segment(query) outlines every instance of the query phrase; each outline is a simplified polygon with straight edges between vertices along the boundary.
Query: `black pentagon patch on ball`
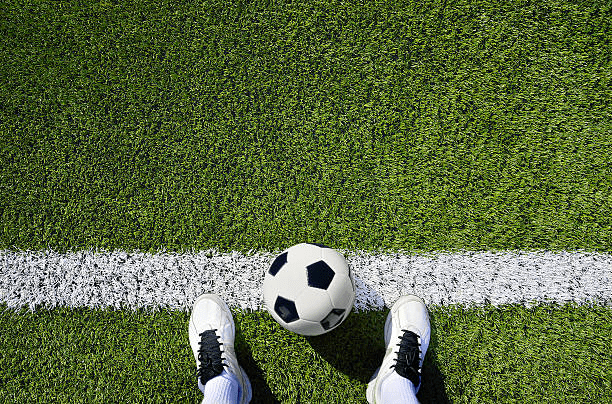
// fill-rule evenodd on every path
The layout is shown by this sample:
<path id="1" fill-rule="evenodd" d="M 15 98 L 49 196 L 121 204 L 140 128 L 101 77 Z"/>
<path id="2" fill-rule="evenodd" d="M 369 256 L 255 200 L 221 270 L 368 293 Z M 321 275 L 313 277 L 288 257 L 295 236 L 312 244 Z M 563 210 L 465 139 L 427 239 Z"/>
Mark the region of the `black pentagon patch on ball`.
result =
<path id="1" fill-rule="evenodd" d="M 275 303 L 274 308 L 275 311 L 286 323 L 290 323 L 299 319 L 299 318 L 295 304 L 293 301 L 286 299 L 281 296 L 278 296 Z"/>
<path id="2" fill-rule="evenodd" d="M 317 288 L 325 290 L 328 288 L 335 274 L 333 270 L 329 266 L 326 262 L 321 260 L 312 264 L 307 266 L 307 270 L 308 284 L 311 287 Z"/>
<path id="3" fill-rule="evenodd" d="M 321 325 L 325 330 L 329 330 L 335 327 L 341 322 L 344 317 L 345 311 L 344 309 L 333 309 L 326 318 L 321 321 Z"/>
<path id="4" fill-rule="evenodd" d="M 317 243 L 306 243 L 308 244 L 317 246 L 321 248 L 331 248 L 323 244 Z"/>
<path id="5" fill-rule="evenodd" d="M 269 271 L 270 275 L 275 276 L 282 267 L 283 266 L 287 263 L 287 257 L 288 253 L 284 251 L 284 253 L 277 256 L 271 265 Z"/>

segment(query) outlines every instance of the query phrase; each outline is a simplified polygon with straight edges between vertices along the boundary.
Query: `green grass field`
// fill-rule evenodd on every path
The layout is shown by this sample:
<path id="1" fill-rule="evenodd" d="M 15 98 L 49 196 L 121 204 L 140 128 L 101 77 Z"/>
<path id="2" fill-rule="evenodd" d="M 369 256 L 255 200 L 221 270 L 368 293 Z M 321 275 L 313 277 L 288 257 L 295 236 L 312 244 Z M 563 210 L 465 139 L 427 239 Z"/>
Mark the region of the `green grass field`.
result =
<path id="1" fill-rule="evenodd" d="M 612 332 L 612 309 L 600 307 L 536 307 L 531 309 L 510 306 L 499 308 L 463 309 L 454 306 L 431 309 L 433 336 L 423 371 L 423 385 L 418 395 L 422 403 L 467 402 L 602 402 L 612 401 L 612 356 L 609 349 Z M 2 396 L 6 402 L 201 402 L 202 396 L 195 382 L 195 367 L 186 332 L 189 313 L 163 311 L 126 313 L 122 311 L 82 309 L 57 309 L 33 312 L 3 312 L 0 316 L 2 355 Z M 365 386 L 384 356 L 383 328 L 386 312 L 352 313 L 340 329 L 319 337 L 303 337 L 284 330 L 266 313 L 233 311 L 237 326 L 236 350 L 241 364 L 249 375 L 255 394 L 253 402 L 365 403 Z"/>
<path id="2" fill-rule="evenodd" d="M 184 251 L 216 248 L 225 251 L 273 250 L 305 241 L 364 251 L 551 250 L 612 252 L 612 178 L 611 5 L 609 1 L 539 1 L 313 2 L 127 1 L 26 1 L 0 2 L 0 249 L 53 250 L 103 249 Z M 434 337 L 425 366 L 421 402 L 568 403 L 612 402 L 612 312 L 609 306 L 544 305 L 531 308 L 513 307 L 431 307 Z M 202 399 L 193 375 L 195 365 L 186 335 L 188 313 L 163 310 L 154 313 L 61 308 L 18 311 L 2 309 L 0 316 L 0 402 L 197 402 Z M 238 356 L 254 384 L 254 402 L 365 403 L 365 384 L 382 359 L 384 312 L 353 313 L 343 327 L 324 337 L 308 339 L 283 331 L 265 312 L 236 312 Z"/>

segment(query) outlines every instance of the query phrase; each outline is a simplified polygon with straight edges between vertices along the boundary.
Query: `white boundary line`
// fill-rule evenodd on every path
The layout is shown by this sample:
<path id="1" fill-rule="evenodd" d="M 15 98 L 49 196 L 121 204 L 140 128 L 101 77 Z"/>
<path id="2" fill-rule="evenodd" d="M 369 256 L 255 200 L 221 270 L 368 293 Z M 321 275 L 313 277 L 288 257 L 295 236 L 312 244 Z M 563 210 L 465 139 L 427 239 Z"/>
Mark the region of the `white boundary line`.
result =
<path id="1" fill-rule="evenodd" d="M 11 308 L 29 308 L 61 306 L 103 308 L 167 308 L 189 312 L 194 299 L 202 293 L 217 293 L 233 308 L 263 310 L 261 290 L 265 271 L 277 253 L 221 253 L 214 251 L 191 253 L 143 253 L 78 251 L 66 253 L 47 251 L 27 251 L 17 252 L 0 250 L 0 302 Z M 423 298 L 428 305 L 494 305 L 515 304 L 530 305 L 542 303 L 612 304 L 612 254 L 584 252 L 488 252 L 434 253 L 421 255 L 370 253 L 338 250 L 346 256 L 355 277 L 357 288 L 355 311 L 389 308 L 402 294 L 415 294 Z"/>

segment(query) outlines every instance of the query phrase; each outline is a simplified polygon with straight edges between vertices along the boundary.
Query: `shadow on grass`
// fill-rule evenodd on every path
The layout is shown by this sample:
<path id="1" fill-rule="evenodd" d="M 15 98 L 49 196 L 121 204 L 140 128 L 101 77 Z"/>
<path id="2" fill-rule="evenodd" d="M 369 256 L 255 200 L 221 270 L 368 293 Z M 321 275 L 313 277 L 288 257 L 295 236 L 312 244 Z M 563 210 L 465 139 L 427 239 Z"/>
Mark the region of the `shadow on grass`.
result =
<path id="1" fill-rule="evenodd" d="M 324 359 L 337 370 L 356 380 L 367 384 L 382 361 L 385 353 L 384 336 L 384 325 L 389 310 L 358 313 L 352 313 L 339 328 L 329 333 L 315 337 L 307 337 L 306 339 L 313 349 Z M 433 320 L 432 322 L 432 336 L 422 372 L 422 386 L 417 396 L 422 404 L 431 403 L 445 404 L 449 402 L 445 389 L 443 376 L 438 366 L 436 351 L 438 344 L 437 334 Z"/>
<path id="2" fill-rule="evenodd" d="M 335 369 L 351 378 L 364 383 L 368 382 L 375 371 L 382 361 L 385 349 L 381 331 L 384 327 L 385 313 L 379 312 L 364 312 L 358 313 L 352 312 L 338 328 L 328 333 L 318 336 L 305 338 L 314 350 Z"/>
<path id="3" fill-rule="evenodd" d="M 237 325 L 235 344 L 235 349 L 239 360 L 239 364 L 243 367 L 251 383 L 253 395 L 250 404 L 278 404 L 280 402 L 274 395 L 268 386 L 262 371 L 254 358 L 251 346 L 245 341 L 240 322 L 236 322 L 236 327 Z"/>

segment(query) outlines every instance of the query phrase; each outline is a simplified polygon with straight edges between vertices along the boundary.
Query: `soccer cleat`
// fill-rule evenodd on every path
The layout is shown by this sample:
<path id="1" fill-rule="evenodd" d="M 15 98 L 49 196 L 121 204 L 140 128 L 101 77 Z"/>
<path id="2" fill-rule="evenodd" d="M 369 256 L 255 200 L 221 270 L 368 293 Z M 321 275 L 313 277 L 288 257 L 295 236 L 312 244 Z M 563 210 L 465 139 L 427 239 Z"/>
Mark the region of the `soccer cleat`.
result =
<path id="1" fill-rule="evenodd" d="M 247 375 L 243 368 L 239 366 L 234 349 L 235 326 L 231 312 L 226 303 L 216 295 L 210 294 L 203 294 L 194 303 L 189 322 L 189 338 L 196 362 L 197 369 L 196 374 L 202 385 L 223 372 L 224 367 L 238 379 L 240 387 L 239 404 L 248 404 L 252 397 L 251 385 Z"/>
<path id="2" fill-rule="evenodd" d="M 384 335 L 386 350 L 381 367 L 377 369 L 368 385 L 366 394 L 369 404 L 381 403 L 381 386 L 383 381 L 395 372 L 401 376 L 410 380 L 414 385 L 417 392 L 421 384 L 421 371 L 425 355 L 429 344 L 431 331 L 428 312 L 423 300 L 416 296 L 406 295 L 397 300 L 391 309 L 387 317 L 384 330 Z"/>

